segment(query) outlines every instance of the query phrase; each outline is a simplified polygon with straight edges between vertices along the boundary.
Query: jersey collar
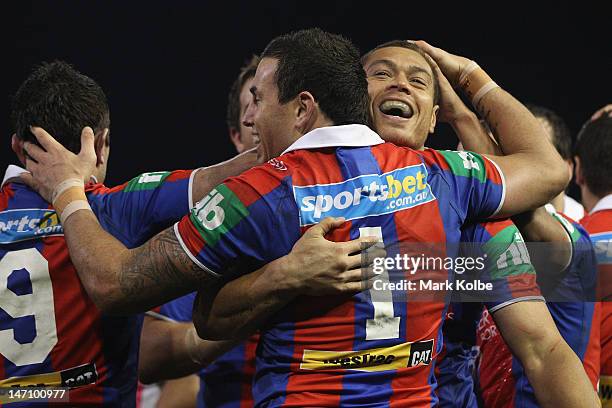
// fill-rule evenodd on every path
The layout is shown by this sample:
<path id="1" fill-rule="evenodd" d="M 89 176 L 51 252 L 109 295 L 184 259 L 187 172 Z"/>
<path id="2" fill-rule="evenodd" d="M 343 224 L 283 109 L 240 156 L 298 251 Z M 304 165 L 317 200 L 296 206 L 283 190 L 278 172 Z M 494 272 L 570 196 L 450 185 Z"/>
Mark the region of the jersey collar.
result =
<path id="1" fill-rule="evenodd" d="M 285 150 L 282 154 L 296 150 L 307 149 L 315 149 L 327 147 L 360 147 L 376 145 L 384 143 L 384 140 L 380 136 L 365 125 L 353 124 L 348 125 L 343 125 L 323 127 L 312 130 L 301 137 Z"/>
<path id="2" fill-rule="evenodd" d="M 611 210 L 612 208 L 612 194 L 610 194 L 600 199 L 590 212 L 589 214 L 592 214 L 598 211 L 607 210 Z"/>
<path id="3" fill-rule="evenodd" d="M 20 174 L 27 172 L 27 170 L 15 165 L 9 165 L 7 168 L 1 185 L 0 188 L 5 186 L 4 185 L 11 179 L 18 178 Z"/>

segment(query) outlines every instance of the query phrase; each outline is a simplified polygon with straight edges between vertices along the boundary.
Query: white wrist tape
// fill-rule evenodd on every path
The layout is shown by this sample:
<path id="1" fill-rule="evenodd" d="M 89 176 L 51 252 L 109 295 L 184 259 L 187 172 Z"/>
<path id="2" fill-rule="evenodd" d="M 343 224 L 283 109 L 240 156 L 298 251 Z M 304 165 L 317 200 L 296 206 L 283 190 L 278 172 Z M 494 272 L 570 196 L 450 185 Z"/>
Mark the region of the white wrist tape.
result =
<path id="1" fill-rule="evenodd" d="M 54 203 L 60 195 L 68 189 L 72 187 L 83 187 L 84 185 L 83 180 L 75 178 L 72 178 L 65 180 L 58 185 L 52 194 L 52 198 L 51 202 Z"/>
<path id="2" fill-rule="evenodd" d="M 475 61 L 471 61 L 468 65 L 463 68 L 460 74 L 459 79 L 459 83 L 461 87 L 468 75 L 472 73 L 475 70 L 479 68 L 479 66 Z"/>
<path id="3" fill-rule="evenodd" d="M 480 101 L 485 94 L 498 87 L 500 86 L 493 81 L 491 81 L 486 84 L 478 90 L 478 91 L 474 96 L 472 102 L 473 106 L 477 106 Z"/>
<path id="4" fill-rule="evenodd" d="M 76 200 L 71 202 L 65 207 L 60 215 L 60 222 L 63 224 L 71 215 L 80 210 L 85 210 L 93 212 L 88 202 L 84 200 Z"/>

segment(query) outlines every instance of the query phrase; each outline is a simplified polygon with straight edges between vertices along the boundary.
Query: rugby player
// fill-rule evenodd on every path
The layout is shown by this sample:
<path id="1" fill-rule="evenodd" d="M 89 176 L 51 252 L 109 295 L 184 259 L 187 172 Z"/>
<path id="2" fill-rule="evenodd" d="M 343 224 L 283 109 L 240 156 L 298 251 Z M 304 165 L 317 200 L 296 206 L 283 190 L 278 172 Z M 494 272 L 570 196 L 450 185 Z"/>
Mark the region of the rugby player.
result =
<path id="1" fill-rule="evenodd" d="M 576 169 L 576 181 L 580 188 L 583 203 L 588 214 L 582 219 L 581 223 L 589 233 L 596 252 L 598 267 L 598 299 L 601 299 L 601 324 L 600 328 L 601 352 L 599 393 L 603 406 L 612 406 L 612 307 L 610 302 L 612 291 L 611 279 L 612 269 L 612 215 L 612 162 L 610 155 L 612 148 L 612 105 L 608 105 L 595 113 L 592 119 L 587 122 L 578 134 L 575 151 Z"/>
<path id="2" fill-rule="evenodd" d="M 39 386 L 70 387 L 69 399 L 72 404 L 96 406 L 133 406 L 136 381 L 137 350 L 141 319 L 118 307 L 125 296 L 118 282 L 111 290 L 101 280 L 79 278 L 69 256 L 58 214 L 37 194 L 17 179 L 24 169 L 9 165 L 0 190 L 0 274 L 3 283 L 0 291 L 0 387 Z M 63 61 L 40 65 L 24 82 L 15 95 L 13 113 L 15 132 L 12 139 L 12 148 L 22 163 L 32 162 L 22 146 L 35 138 L 30 132 L 30 124 L 42 125 L 53 130 L 62 146 L 76 150 L 80 143 L 80 129 L 87 124 L 93 126 L 91 153 L 93 161 L 87 177 L 96 180 L 85 185 L 86 196 L 93 210 L 100 218 L 102 227 L 129 247 L 136 247 L 177 220 L 193 205 L 192 200 L 200 198 L 225 177 L 248 169 L 259 160 L 256 151 L 250 151 L 220 165 L 189 171 L 145 173 L 120 186 L 111 189 L 103 186 L 110 150 L 110 115 L 104 92 L 92 79 L 81 74 Z M 311 239 L 305 247 L 318 258 L 328 244 L 332 258 L 314 262 L 329 262 L 338 255 L 339 245 L 329 243 L 321 236 L 321 240 Z M 92 261 L 97 267 L 113 257 L 105 251 Z M 194 346 L 191 351 L 198 357 L 209 351 Z M 180 284 L 184 293 L 194 290 L 194 284 Z M 316 274 L 317 264 L 308 269 Z M 321 280 L 333 281 L 333 275 Z M 347 264 L 343 257 L 338 264 Z M 301 278 L 304 271 L 296 270 Z"/>
<path id="3" fill-rule="evenodd" d="M 313 29 L 275 38 L 266 49 L 254 79 L 253 100 L 244 119 L 259 132 L 264 153 L 282 156 L 218 187 L 175 227 L 136 250 L 128 250 L 102 231 L 89 211 L 64 212 L 64 202 L 79 203 L 80 186 L 65 191 L 55 203 L 65 216 L 64 223 L 76 263 L 87 273 L 98 273 L 86 259 L 105 248 L 112 248 L 117 260 L 104 265 L 104 275 L 134 278 L 148 290 L 134 292 L 133 303 L 146 305 L 147 297 L 160 294 L 159 280 L 180 271 L 195 276 L 202 269 L 212 276 L 237 273 L 236 264 L 248 270 L 288 252 L 301 233 L 321 217 L 344 209 L 350 224 L 331 233 L 334 240 L 375 233 L 388 242 L 414 240 L 434 242 L 457 241 L 460 226 L 469 220 L 513 213 L 541 205 L 562 190 L 568 179 L 562 161 L 541 136 L 541 130 L 529 112 L 503 90 L 491 87 L 479 101 L 501 136 L 522 152 L 494 159 L 506 176 L 505 191 L 501 183 L 501 174 L 488 158 L 479 155 L 430 151 L 419 152 L 387 144 L 363 125 L 369 123 L 366 80 L 355 48 L 344 39 Z M 366 295 L 296 301 L 278 313 L 260 341 L 255 398 L 257 403 L 289 406 L 382 403 L 397 401 L 404 406 L 435 403 L 428 361 L 438 340 L 445 302 L 422 308 L 389 307 L 388 302 L 370 302 Z M 38 162 L 28 164 L 48 198 L 61 181 L 89 173 L 91 157 L 86 144 L 79 157 L 55 145 L 50 135 L 38 128 L 33 130 L 47 152 L 29 144 L 26 149 Z M 269 280 L 264 272 L 247 275 L 253 279 L 248 286 L 234 285 L 228 295 L 238 289 L 247 296 L 218 302 L 228 284 L 220 290 L 210 312 L 200 301 L 201 313 L 194 315 L 196 326 L 210 331 L 211 337 L 236 334 L 238 330 L 226 324 L 220 328 L 210 320 L 222 321 L 218 303 L 239 309 L 241 302 L 255 304 L 254 315 L 273 304 L 283 307 L 293 294 L 283 290 L 253 303 Z M 432 106 L 433 80 L 425 59 L 414 59 L 421 84 L 409 106 L 415 120 L 410 122 L 413 131 L 427 132 L 435 123 Z M 573 378 L 572 384 L 554 396 L 559 406 L 575 406 L 586 397 L 584 380 Z M 580 367 L 578 360 L 568 358 L 558 375 L 564 376 Z M 546 182 L 536 185 L 527 183 L 531 170 L 540 173 Z M 84 140 L 87 144 L 91 129 L 84 129 Z M 565 356 L 563 345 L 555 350 Z M 331 325 L 341 338 L 329 331 Z M 356 349 L 348 359 L 345 352 Z M 292 184 L 296 195 L 287 190 Z M 331 103 L 335 97 L 344 103 Z"/>
<path id="4" fill-rule="evenodd" d="M 597 371 L 594 366 L 599 350 L 595 331 L 598 313 L 593 302 L 586 302 L 593 299 L 594 277 L 593 250 L 586 233 L 580 226 L 560 215 L 549 216 L 543 208 L 519 219 L 519 227 L 531 242 L 571 243 L 568 251 L 567 245 L 553 246 L 556 250 L 554 264 L 548 259 L 538 259 L 537 263 L 541 285 L 546 289 L 547 306 L 562 337 L 583 362 L 594 387 L 597 381 Z M 486 406 L 512 406 L 516 403 L 537 406 L 534 390 L 527 379 L 529 375 L 518 360 L 514 359 L 499 333 L 512 336 L 511 347 L 524 346 L 524 339 L 504 327 L 497 328 L 494 323 L 497 307 L 488 305 L 493 318 L 487 313 L 479 325 L 479 344 L 484 344 L 483 337 L 488 343 L 484 346 L 480 366 L 481 386 Z M 477 406 L 470 374 L 476 356 L 471 349 L 476 345 L 476 329 L 481 313 L 479 304 L 454 304 L 452 318 L 445 323 L 445 343 L 450 350 L 438 368 L 444 383 L 438 393 L 448 406 Z M 457 132 L 465 147 L 477 151 L 491 151 L 489 136 L 475 129 L 466 139 L 466 132 Z M 422 42 L 417 42 L 445 67 L 449 65 L 447 53 Z M 456 99 L 448 83 L 442 81 L 443 94 L 451 96 L 446 101 Z M 532 329 L 531 335 L 541 337 L 538 341 L 542 343 L 540 319 Z M 495 223 L 487 223 L 485 235 L 497 230 Z M 519 350 L 512 350 L 522 361 L 533 360 L 533 356 L 527 359 Z M 514 326 L 527 330 L 519 314 Z M 541 405 L 548 393 L 540 394 L 538 400 Z M 458 100 L 449 111 L 458 112 Z M 528 262 L 528 256 L 525 262 L 520 262 L 522 269 Z M 517 272 L 513 271 L 513 279 L 519 278 Z M 542 116 L 543 110 L 534 109 Z M 506 313 L 510 313 L 512 308 L 506 308 Z M 501 143 L 502 150 L 506 151 L 506 147 Z M 538 380 L 530 377 L 532 383 Z M 559 337 L 559 332 L 551 340 Z M 519 247 L 525 244 L 516 242 Z"/>

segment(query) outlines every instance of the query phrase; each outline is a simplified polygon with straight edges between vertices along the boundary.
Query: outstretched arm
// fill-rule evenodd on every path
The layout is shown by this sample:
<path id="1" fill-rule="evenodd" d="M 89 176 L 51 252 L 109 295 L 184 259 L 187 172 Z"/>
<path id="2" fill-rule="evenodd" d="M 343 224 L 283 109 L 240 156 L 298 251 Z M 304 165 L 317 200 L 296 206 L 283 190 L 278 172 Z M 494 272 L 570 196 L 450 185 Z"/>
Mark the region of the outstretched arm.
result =
<path id="1" fill-rule="evenodd" d="M 200 289 L 218 285 L 218 279 L 197 265 L 184 250 L 172 228 L 165 230 L 138 248 L 128 249 L 119 241 L 102 229 L 87 203 L 82 181 L 92 173 L 96 160 L 93 144 L 93 132 L 90 127 L 83 130 L 81 153 L 75 155 L 63 147 L 41 128 L 33 128 L 33 132 L 44 149 L 28 143 L 24 147 L 35 161 L 29 160 L 26 164 L 32 175 L 24 174 L 21 179 L 35 188 L 46 198 L 53 203 L 61 219 L 72 260 L 83 284 L 94 302 L 104 311 L 123 314 L 144 311 L 184 294 Z M 317 276 L 326 265 L 304 265 L 300 268 L 287 268 L 291 263 L 280 257 L 263 268 L 277 271 L 276 287 L 280 290 L 295 290 L 295 282 L 308 282 L 311 277 Z M 362 280 L 361 275 L 356 275 L 347 267 L 340 277 L 347 284 Z M 345 243 L 326 242 L 340 258 L 345 255 Z M 358 247 L 372 240 L 361 238 L 353 241 Z"/>
<path id="2" fill-rule="evenodd" d="M 547 138 L 542 128 L 527 108 L 507 92 L 496 86 L 484 71 L 467 58 L 454 55 L 421 41 L 414 42 L 433 58 L 453 87 L 460 89 L 471 99 L 475 109 L 486 122 L 499 143 L 502 150 L 506 156 L 489 156 L 501 169 L 506 179 L 506 196 L 499 215 L 512 215 L 544 205 L 564 189 L 569 181 L 569 176 L 566 165 Z"/>

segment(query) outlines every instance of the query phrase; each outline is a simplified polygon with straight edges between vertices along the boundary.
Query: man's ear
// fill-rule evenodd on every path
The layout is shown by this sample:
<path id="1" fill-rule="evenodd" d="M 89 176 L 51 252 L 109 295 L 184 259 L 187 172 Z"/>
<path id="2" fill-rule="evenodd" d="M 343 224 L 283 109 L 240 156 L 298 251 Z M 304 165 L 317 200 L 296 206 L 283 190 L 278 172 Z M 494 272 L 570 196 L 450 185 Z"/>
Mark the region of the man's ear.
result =
<path id="1" fill-rule="evenodd" d="M 17 134 L 13 134 L 11 137 L 11 145 L 12 149 L 15 153 L 19 159 L 21 163 L 25 166 L 26 164 L 26 155 L 23 149 L 23 145 L 24 141 L 20 139 L 15 135 Z"/>
<path id="2" fill-rule="evenodd" d="M 109 130 L 108 128 L 104 128 L 101 134 L 96 137 L 94 144 L 97 160 L 96 166 L 98 166 L 105 163 L 106 159 L 107 159 L 104 155 L 104 149 L 107 145 L 107 139 Z"/>
<path id="3" fill-rule="evenodd" d="M 234 127 L 230 127 L 229 130 L 229 134 L 230 138 L 236 149 L 238 153 L 240 153 L 244 151 L 244 144 L 243 144 L 240 131 Z"/>
<path id="4" fill-rule="evenodd" d="M 578 156 L 574 156 L 575 165 L 574 167 L 575 181 L 578 186 L 583 186 L 585 183 L 584 178 L 582 174 L 582 172 L 580 160 Z"/>
<path id="5" fill-rule="evenodd" d="M 439 105 L 434 105 L 432 112 L 432 114 L 430 124 L 429 133 L 433 133 L 437 122 L 437 115 L 439 111 Z"/>
<path id="6" fill-rule="evenodd" d="M 312 130 L 319 116 L 318 105 L 313 95 L 307 91 L 302 91 L 296 98 L 296 122 L 295 127 L 300 133 L 304 134 Z"/>

